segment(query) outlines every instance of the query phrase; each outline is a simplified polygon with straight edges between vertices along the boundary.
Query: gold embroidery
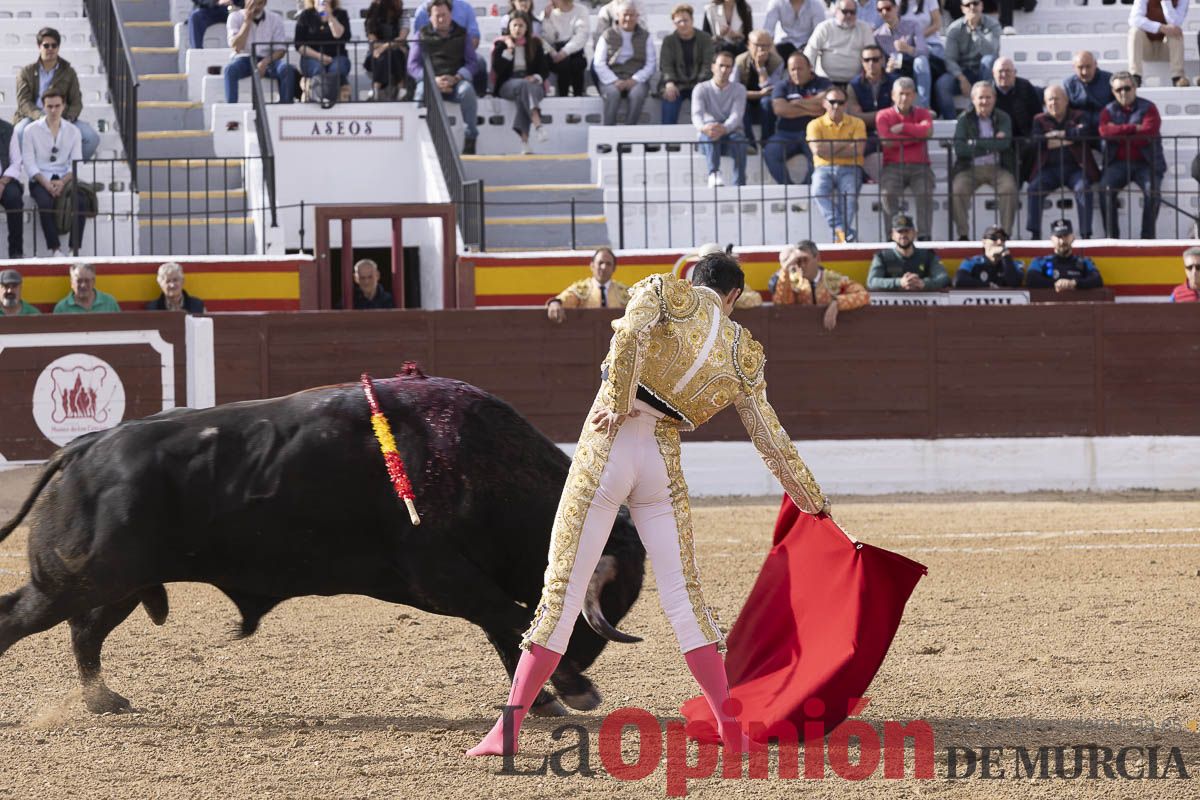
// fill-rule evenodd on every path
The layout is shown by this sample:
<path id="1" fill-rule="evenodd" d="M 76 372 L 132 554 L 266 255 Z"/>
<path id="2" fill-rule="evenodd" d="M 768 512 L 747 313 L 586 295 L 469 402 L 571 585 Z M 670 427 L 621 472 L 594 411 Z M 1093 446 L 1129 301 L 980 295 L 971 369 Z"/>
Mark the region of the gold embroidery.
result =
<path id="1" fill-rule="evenodd" d="M 529 628 L 522 636 L 521 648 L 528 650 L 531 642 L 545 646 L 561 619 L 565 594 L 574 564 L 583 527 L 606 465 L 617 430 L 610 432 L 596 432 L 590 424 L 591 416 L 601 407 L 598 399 L 588 414 L 569 471 L 554 521 L 542 596 Z"/>
<path id="2" fill-rule="evenodd" d="M 677 529 L 681 565 L 687 593 L 697 623 L 707 642 L 716 642 L 720 651 L 725 651 L 725 641 L 715 614 L 704 601 L 701 589 L 699 568 L 696 559 L 687 486 L 682 473 L 678 427 L 672 420 L 662 419 L 656 424 L 655 435 L 666 469 L 669 480 L 671 502 Z"/>
<path id="3" fill-rule="evenodd" d="M 635 292 L 628 305 L 624 316 L 613 322 L 614 333 L 604 365 L 608 375 L 601 388 L 600 401 L 605 408 L 620 414 L 627 414 L 632 408 L 639 376 L 646 357 L 651 330 L 661 319 L 661 303 L 656 283 L 642 281 L 635 285 Z"/>
<path id="4" fill-rule="evenodd" d="M 799 508 L 807 513 L 814 514 L 829 510 L 829 501 L 824 496 L 814 477 L 798 454 L 787 433 L 779 422 L 777 416 L 767 400 L 765 382 L 760 382 L 754 392 L 741 395 L 735 402 L 739 416 L 753 443 L 766 465 L 777 478 Z"/>

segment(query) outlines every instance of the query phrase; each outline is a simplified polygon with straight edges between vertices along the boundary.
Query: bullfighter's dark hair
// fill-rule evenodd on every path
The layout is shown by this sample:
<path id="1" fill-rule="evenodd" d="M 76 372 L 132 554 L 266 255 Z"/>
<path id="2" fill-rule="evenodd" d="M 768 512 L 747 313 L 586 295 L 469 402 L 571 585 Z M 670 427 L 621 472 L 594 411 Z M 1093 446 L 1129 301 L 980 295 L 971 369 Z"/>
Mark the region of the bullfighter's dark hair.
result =
<path id="1" fill-rule="evenodd" d="M 744 273 L 737 260 L 732 256 L 722 252 L 708 254 L 701 258 L 692 270 L 691 279 L 692 284 L 696 286 L 705 286 L 714 290 L 724 296 L 734 289 L 744 289 L 745 278 Z"/>

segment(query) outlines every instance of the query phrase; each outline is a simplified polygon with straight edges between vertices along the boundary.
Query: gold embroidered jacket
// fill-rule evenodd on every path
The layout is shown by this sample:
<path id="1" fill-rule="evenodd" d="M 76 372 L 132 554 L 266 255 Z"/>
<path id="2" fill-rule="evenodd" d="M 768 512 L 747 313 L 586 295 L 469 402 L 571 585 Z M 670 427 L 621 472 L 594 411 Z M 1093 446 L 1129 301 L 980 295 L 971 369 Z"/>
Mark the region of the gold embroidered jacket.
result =
<path id="1" fill-rule="evenodd" d="M 772 301 L 777 305 L 788 304 L 808 304 L 827 305 L 836 299 L 839 311 L 853 310 L 868 305 L 870 298 L 869 293 L 861 284 L 835 271 L 825 268 L 816 282 L 816 298 L 813 297 L 812 284 L 800 274 L 790 275 L 781 275 L 777 282 Z"/>
<path id="2" fill-rule="evenodd" d="M 592 277 L 577 280 L 553 298 L 559 300 L 565 308 L 602 308 L 600 287 Z M 614 280 L 610 280 L 607 292 L 608 307 L 617 308 L 623 308 L 627 305 L 630 295 L 629 287 Z"/>
<path id="3" fill-rule="evenodd" d="M 639 385 L 680 414 L 680 429 L 693 430 L 733 403 L 758 452 L 800 509 L 815 514 L 828 508 L 828 503 L 767 400 L 764 373 L 765 359 L 762 347 L 747 331 L 722 313 L 720 298 L 711 288 L 697 287 L 670 274 L 653 275 L 633 285 L 624 317 L 613 322 L 614 333 L 604 365 L 605 378 L 600 391 L 600 403 L 620 415 L 630 412 Z"/>

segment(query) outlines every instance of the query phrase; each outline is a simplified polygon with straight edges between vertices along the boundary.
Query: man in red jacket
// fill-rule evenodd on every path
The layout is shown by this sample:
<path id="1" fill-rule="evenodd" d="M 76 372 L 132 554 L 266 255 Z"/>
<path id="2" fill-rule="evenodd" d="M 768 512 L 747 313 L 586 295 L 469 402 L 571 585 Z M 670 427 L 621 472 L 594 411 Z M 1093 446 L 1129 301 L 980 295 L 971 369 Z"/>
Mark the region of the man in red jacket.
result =
<path id="1" fill-rule="evenodd" d="M 1106 236 L 1120 239 L 1119 224 L 1120 210 L 1117 203 L 1118 192 L 1131 183 L 1137 183 L 1144 197 L 1140 237 L 1154 240 L 1157 216 L 1161 202 L 1160 185 L 1166 170 L 1166 165 L 1160 133 L 1161 117 L 1155 104 L 1137 96 L 1137 84 L 1130 72 L 1119 72 L 1113 75 L 1110 82 L 1116 99 L 1101 110 L 1099 132 L 1103 140 L 1105 164 L 1099 187 L 1100 201 Z M 1131 193 L 1127 193 L 1126 208 L 1130 214 L 1134 206 Z"/>
<path id="2" fill-rule="evenodd" d="M 1171 296 L 1171 302 L 1200 302 L 1200 246 L 1195 246 L 1185 251 L 1183 255 L 1185 274 L 1185 282 L 1173 289 Z"/>
<path id="3" fill-rule="evenodd" d="M 879 111 L 875 119 L 876 129 L 882 144 L 883 162 L 880 178 L 885 216 L 890 219 L 900 212 L 900 200 L 906 189 L 914 196 L 917 211 L 917 228 L 922 239 L 929 239 L 932 229 L 932 197 L 934 189 L 934 177 L 926 144 L 933 131 L 933 121 L 930 111 L 915 104 L 916 86 L 911 78 L 902 77 L 896 80 L 892 89 L 893 106 Z"/>

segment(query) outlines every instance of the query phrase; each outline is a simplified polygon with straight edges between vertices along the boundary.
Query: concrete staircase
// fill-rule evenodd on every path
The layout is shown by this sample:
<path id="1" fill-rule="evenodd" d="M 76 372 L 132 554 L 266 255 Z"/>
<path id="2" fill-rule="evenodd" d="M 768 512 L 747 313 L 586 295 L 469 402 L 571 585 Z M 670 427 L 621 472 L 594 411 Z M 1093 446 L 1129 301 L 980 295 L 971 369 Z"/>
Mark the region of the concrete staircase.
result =
<path id="1" fill-rule="evenodd" d="M 139 81 L 138 130 L 139 247 L 143 254 L 240 254 L 257 252 L 252 217 L 247 211 L 241 160 L 234 159 L 206 162 L 200 159 L 215 157 L 212 132 L 206 123 L 203 103 L 189 98 L 187 75 L 181 71 L 182 54 L 174 39 L 174 24 L 171 18 L 171 0 L 118 0 Z"/>
<path id="2" fill-rule="evenodd" d="M 500 155 L 462 156 L 467 179 L 484 180 L 486 247 L 488 251 L 521 250 L 588 249 L 608 243 L 608 234 L 603 213 L 603 193 L 592 181 L 587 153 L 572 154 Z M 572 225 L 572 202 L 574 202 L 574 225 Z"/>

